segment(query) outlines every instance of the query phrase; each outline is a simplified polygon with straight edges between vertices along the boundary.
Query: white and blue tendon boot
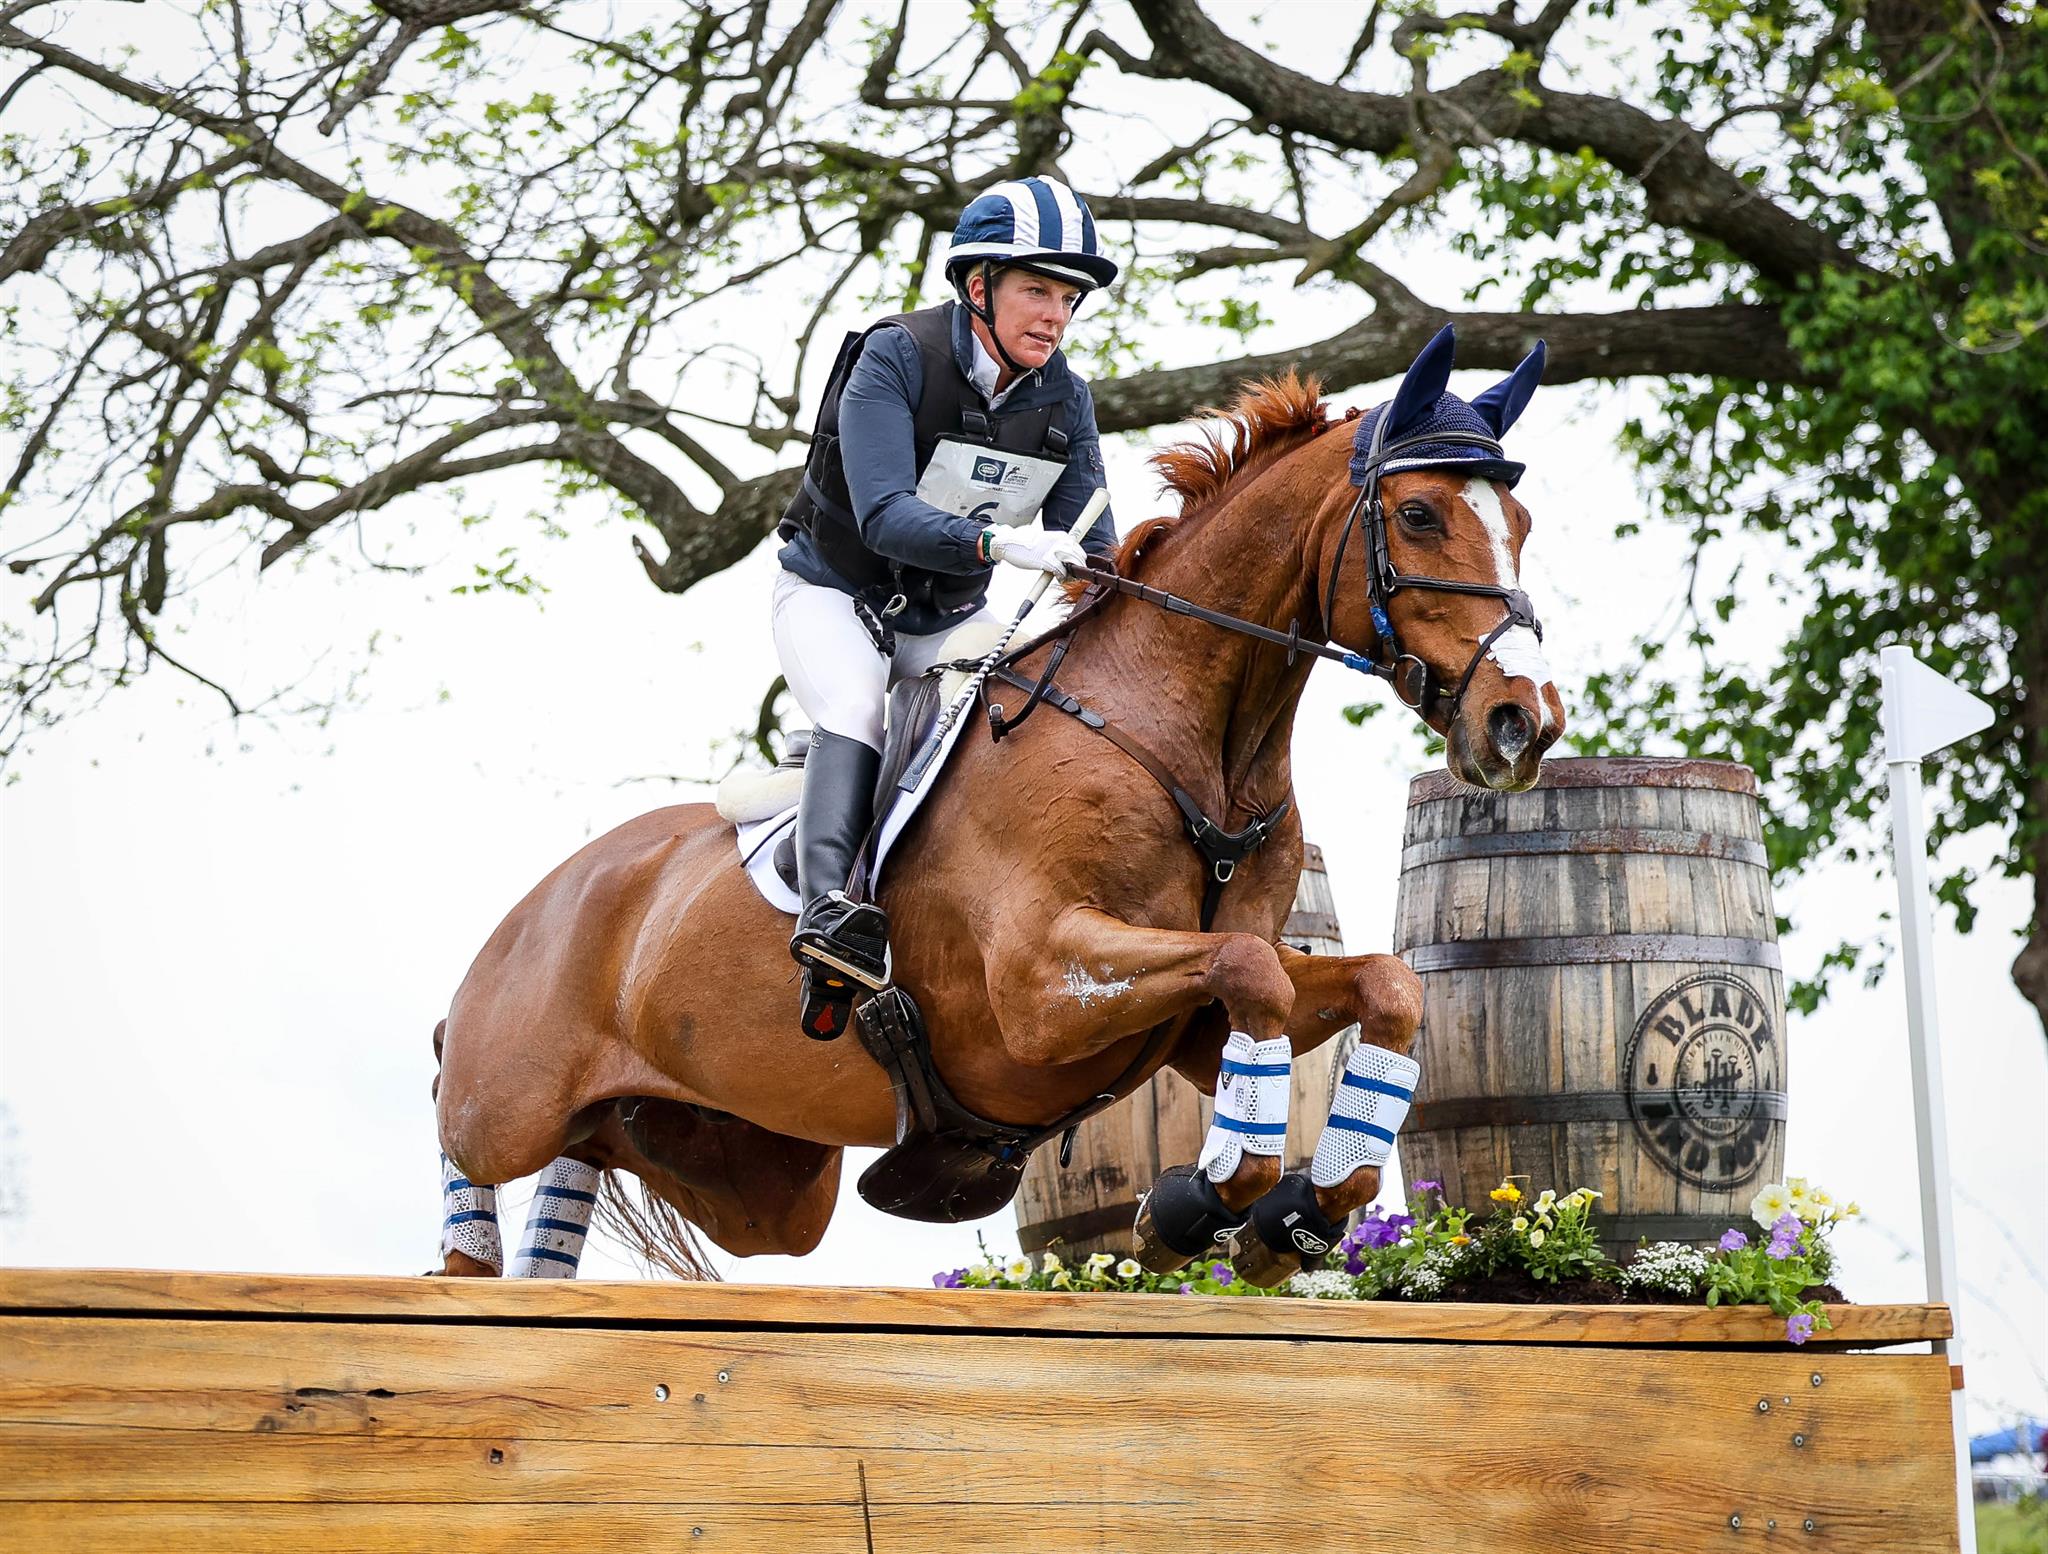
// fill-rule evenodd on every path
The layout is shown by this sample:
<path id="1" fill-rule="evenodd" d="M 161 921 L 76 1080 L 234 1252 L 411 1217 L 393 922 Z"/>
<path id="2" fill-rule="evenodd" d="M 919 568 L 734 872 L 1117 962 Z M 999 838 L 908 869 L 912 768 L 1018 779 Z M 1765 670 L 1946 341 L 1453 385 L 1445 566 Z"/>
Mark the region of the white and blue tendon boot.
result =
<path id="1" fill-rule="evenodd" d="M 523 1241 L 510 1270 L 510 1276 L 522 1278 L 574 1278 L 584 1249 L 589 1223 L 596 1203 L 597 1168 L 565 1156 L 556 1158 L 540 1175 L 530 1209 Z"/>
<path id="2" fill-rule="evenodd" d="M 1196 1164 L 1166 1170 L 1140 1203 L 1134 1233 L 1136 1259 L 1151 1272 L 1169 1272 L 1200 1255 L 1226 1250 L 1245 1223 L 1246 1213 L 1228 1208 L 1216 1187 L 1232 1177 L 1246 1156 L 1284 1157 L 1292 1079 L 1291 1043 L 1284 1036 L 1257 1043 L 1248 1033 L 1232 1032 L 1224 1046 L 1212 1124 Z"/>
<path id="3" fill-rule="evenodd" d="M 443 1214 L 441 1245 L 444 1273 L 497 1277 L 503 1270 L 503 1250 L 498 1219 L 495 1187 L 472 1185 L 444 1154 L 441 1158 Z M 449 1266 L 454 1256 L 470 1260 L 466 1263 Z M 482 1265 L 482 1274 L 470 1264 Z"/>
<path id="4" fill-rule="evenodd" d="M 1308 1173 L 1291 1172 L 1253 1207 L 1251 1217 L 1258 1244 L 1271 1256 L 1255 1258 L 1256 1270 L 1239 1269 L 1254 1283 L 1273 1283 L 1299 1265 L 1315 1267 L 1342 1236 L 1344 1226 L 1324 1211 L 1318 1192 L 1339 1188 L 1363 1169 L 1380 1170 L 1388 1158 L 1397 1134 L 1410 1109 L 1420 1069 L 1415 1059 L 1363 1042 L 1354 1049 L 1339 1079 L 1330 1115 L 1315 1150 Z"/>

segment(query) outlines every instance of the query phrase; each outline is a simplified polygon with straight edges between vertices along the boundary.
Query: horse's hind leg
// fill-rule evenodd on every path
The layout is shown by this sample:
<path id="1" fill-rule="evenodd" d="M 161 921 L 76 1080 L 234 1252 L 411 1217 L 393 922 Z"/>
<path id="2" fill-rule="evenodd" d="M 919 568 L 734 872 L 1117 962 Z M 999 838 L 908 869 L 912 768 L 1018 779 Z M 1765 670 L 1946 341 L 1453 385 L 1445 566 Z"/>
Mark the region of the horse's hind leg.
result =
<path id="1" fill-rule="evenodd" d="M 444 1153 L 441 1157 L 443 1216 L 441 1238 L 442 1274 L 453 1276 L 496 1277 L 503 1270 L 503 1250 L 497 1215 L 496 1187 L 471 1184 Z"/>

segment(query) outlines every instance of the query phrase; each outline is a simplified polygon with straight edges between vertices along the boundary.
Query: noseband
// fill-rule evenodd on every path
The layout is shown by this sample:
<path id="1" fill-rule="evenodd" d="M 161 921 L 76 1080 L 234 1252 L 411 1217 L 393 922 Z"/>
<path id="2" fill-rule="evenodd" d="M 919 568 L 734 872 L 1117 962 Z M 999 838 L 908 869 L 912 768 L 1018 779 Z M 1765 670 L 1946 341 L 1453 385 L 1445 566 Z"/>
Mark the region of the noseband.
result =
<path id="1" fill-rule="evenodd" d="M 1525 592 L 1500 585 L 1444 579 L 1400 572 L 1391 560 L 1387 519 L 1380 493 L 1384 464 L 1403 451 L 1426 444 L 1433 447 L 1451 444 L 1475 447 L 1506 459 L 1500 444 L 1479 434 L 1448 431 L 1424 433 L 1384 445 L 1385 413 L 1377 423 L 1367 458 L 1357 472 L 1362 476 L 1361 489 L 1340 535 L 1323 606 L 1325 629 L 1333 624 L 1336 592 L 1346 546 L 1363 517 L 1366 579 L 1371 620 L 1378 638 L 1379 656 L 1349 655 L 1349 666 L 1387 679 L 1400 701 L 1425 717 L 1440 709 L 1446 719 L 1454 718 L 1482 658 L 1500 637 L 1515 626 L 1528 626 L 1541 641 L 1542 627 Z M 1505 603 L 1507 615 L 1476 647 L 1453 691 L 1446 698 L 1440 678 L 1427 662 L 1401 649 L 1388 610 L 1393 594 L 1406 589 L 1496 597 Z"/>

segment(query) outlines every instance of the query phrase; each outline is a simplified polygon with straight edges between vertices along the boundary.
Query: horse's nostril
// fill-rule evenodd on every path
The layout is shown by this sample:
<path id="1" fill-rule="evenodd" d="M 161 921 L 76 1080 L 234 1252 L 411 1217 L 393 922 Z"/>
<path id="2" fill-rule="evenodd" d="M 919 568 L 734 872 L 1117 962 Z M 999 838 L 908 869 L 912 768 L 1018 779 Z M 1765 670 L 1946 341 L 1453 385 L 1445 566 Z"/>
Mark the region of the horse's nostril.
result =
<path id="1" fill-rule="evenodd" d="M 1509 760 L 1514 760 L 1529 746 L 1536 733 L 1535 721 L 1526 710 L 1517 704 L 1511 702 L 1499 705 L 1489 714 L 1487 722 L 1490 740 L 1498 754 Z"/>

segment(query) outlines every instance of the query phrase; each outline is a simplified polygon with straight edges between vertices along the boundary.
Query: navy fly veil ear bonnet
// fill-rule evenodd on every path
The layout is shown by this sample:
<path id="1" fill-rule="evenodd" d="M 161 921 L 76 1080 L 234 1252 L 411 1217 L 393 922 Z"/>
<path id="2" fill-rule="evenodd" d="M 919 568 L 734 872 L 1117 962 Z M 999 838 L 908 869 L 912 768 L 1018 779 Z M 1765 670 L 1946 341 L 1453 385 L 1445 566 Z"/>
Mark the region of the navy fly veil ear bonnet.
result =
<path id="1" fill-rule="evenodd" d="M 1417 468 L 1458 469 L 1513 485 L 1525 467 L 1507 459 L 1498 439 L 1522 412 L 1541 377 L 1546 352 L 1541 340 L 1507 378 L 1468 403 L 1446 390 L 1455 352 L 1454 330 L 1447 324 L 1432 338 L 1408 370 L 1393 400 L 1360 419 L 1349 466 L 1351 481 L 1361 489 L 1340 534 L 1323 601 L 1323 620 L 1332 621 L 1344 557 L 1353 533 L 1360 533 L 1370 618 L 1378 640 L 1373 655 L 1346 654 L 1346 665 L 1387 678 L 1403 703 L 1427 716 L 1432 708 L 1454 718 L 1482 657 L 1508 630 L 1526 626 L 1541 640 L 1541 626 L 1525 593 L 1508 583 L 1446 578 L 1403 572 L 1394 563 L 1380 487 L 1385 474 Z M 1437 670 L 1400 646 L 1387 606 L 1403 589 L 1493 597 L 1505 605 L 1504 618 L 1478 644 L 1453 689 L 1447 690 Z"/>
<path id="2" fill-rule="evenodd" d="M 1468 402 L 1447 391 L 1455 350 L 1455 331 L 1448 323 L 1428 343 L 1405 375 L 1393 400 L 1362 415 L 1356 432 L 1350 468 L 1352 484 L 1364 486 L 1376 452 L 1399 442 L 1410 444 L 1377 464 L 1380 476 L 1420 468 L 1453 468 L 1514 485 L 1526 466 L 1504 458 L 1497 441 L 1522 412 L 1542 376 L 1546 353 L 1542 340 L 1506 379 Z M 1477 445 L 1466 438 L 1478 438 L 1493 446 Z M 1449 433 L 1443 442 L 1432 438 Z"/>

